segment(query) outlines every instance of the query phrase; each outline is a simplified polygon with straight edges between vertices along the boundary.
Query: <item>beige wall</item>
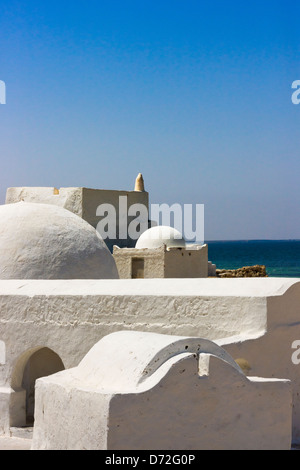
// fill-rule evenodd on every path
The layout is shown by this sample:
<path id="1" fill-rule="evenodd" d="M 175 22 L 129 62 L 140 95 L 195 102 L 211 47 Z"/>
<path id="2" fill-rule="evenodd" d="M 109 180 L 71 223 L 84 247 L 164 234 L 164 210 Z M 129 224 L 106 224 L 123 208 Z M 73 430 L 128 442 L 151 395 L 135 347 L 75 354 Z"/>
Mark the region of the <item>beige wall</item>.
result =
<path id="1" fill-rule="evenodd" d="M 200 249 L 195 250 L 191 249 L 171 248 L 165 251 L 165 269 L 164 278 L 204 278 L 208 276 L 208 249 L 206 244 Z"/>
<path id="2" fill-rule="evenodd" d="M 168 248 L 167 250 L 165 246 L 155 249 L 132 249 L 120 248 L 114 245 L 113 254 L 118 270 L 120 279 L 132 279 L 132 258 L 144 258 L 144 278 L 206 278 L 208 275 L 208 251 L 207 244 L 196 249 Z"/>
<path id="3" fill-rule="evenodd" d="M 150 250 L 148 249 L 130 249 L 124 248 L 122 249 L 114 245 L 113 254 L 116 263 L 120 279 L 132 279 L 132 259 L 137 258 L 144 258 L 144 279 L 157 278 L 164 278 L 164 247 L 159 248 Z"/>

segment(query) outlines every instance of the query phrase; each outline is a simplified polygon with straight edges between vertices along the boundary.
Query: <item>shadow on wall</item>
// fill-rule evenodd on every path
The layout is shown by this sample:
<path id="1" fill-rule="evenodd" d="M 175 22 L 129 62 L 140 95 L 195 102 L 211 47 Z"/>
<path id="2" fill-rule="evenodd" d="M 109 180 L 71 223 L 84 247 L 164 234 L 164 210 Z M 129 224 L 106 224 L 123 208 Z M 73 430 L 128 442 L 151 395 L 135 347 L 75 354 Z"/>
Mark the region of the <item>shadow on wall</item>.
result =
<path id="1" fill-rule="evenodd" d="M 13 381 L 12 388 L 18 393 L 19 397 L 18 413 L 14 412 L 14 416 L 11 416 L 11 426 L 32 426 L 34 422 L 35 390 L 35 381 L 39 378 L 48 376 L 65 369 L 63 362 L 55 352 L 46 347 L 35 349 L 24 354 L 19 360 L 15 368 L 15 373 L 13 377 Z"/>

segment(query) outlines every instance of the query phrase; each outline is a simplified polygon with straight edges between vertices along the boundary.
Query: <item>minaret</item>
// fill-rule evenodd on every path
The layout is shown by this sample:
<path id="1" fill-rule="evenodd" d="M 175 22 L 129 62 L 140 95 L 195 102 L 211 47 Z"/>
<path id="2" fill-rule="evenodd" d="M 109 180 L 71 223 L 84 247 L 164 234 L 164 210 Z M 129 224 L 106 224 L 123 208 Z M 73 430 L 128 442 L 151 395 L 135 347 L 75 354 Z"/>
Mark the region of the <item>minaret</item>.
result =
<path id="1" fill-rule="evenodd" d="M 144 192 L 145 190 L 144 185 L 144 181 L 143 177 L 141 173 L 139 173 L 136 179 L 135 183 L 135 187 L 134 191 Z"/>

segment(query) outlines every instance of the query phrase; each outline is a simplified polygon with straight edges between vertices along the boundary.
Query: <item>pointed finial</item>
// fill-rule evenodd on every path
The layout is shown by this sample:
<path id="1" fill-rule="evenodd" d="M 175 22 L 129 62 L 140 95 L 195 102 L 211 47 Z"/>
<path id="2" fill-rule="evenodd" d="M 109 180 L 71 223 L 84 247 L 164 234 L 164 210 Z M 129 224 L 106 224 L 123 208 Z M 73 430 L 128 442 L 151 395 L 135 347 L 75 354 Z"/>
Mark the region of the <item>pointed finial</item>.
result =
<path id="1" fill-rule="evenodd" d="M 134 191 L 138 191 L 141 192 L 145 191 L 144 185 L 144 181 L 143 177 L 141 173 L 139 173 L 136 179 L 135 183 L 135 187 Z"/>

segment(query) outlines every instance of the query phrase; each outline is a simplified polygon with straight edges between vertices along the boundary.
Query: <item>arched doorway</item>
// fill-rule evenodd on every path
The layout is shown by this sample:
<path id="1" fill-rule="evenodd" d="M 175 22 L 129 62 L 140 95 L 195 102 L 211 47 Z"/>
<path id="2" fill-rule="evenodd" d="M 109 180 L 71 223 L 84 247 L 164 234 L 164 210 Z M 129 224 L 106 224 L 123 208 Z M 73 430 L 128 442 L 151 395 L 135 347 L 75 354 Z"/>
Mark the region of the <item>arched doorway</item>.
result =
<path id="1" fill-rule="evenodd" d="M 17 363 L 12 379 L 12 388 L 20 394 L 20 400 L 16 400 L 11 406 L 15 405 L 15 409 L 11 409 L 11 417 L 13 417 L 13 423 L 10 424 L 15 427 L 22 426 L 32 426 L 34 421 L 35 386 L 35 383 L 38 378 L 48 376 L 65 369 L 64 365 L 60 357 L 52 350 L 47 347 L 41 347 L 30 350 L 24 353 Z"/>
<path id="2" fill-rule="evenodd" d="M 45 347 L 40 349 L 31 355 L 26 364 L 23 375 L 22 388 L 26 390 L 26 425 L 32 425 L 34 420 L 34 394 L 35 382 L 38 378 L 48 376 L 64 369 L 64 366 L 59 356 L 50 349 Z"/>

